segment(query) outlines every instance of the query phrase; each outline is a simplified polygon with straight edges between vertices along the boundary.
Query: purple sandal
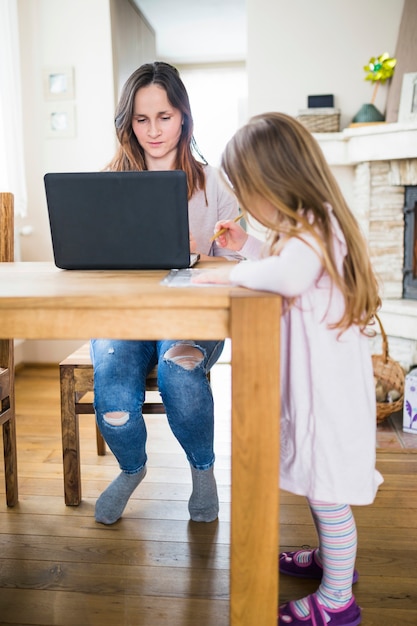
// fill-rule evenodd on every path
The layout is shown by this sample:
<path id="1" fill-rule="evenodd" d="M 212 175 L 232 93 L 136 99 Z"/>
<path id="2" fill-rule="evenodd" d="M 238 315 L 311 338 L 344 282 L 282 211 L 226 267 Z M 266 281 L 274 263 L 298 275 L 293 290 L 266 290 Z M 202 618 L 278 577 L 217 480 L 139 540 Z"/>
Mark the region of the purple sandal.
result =
<path id="1" fill-rule="evenodd" d="M 279 613 L 278 626 L 358 626 L 361 622 L 361 609 L 356 603 L 354 596 L 347 605 L 340 609 L 329 609 L 320 605 L 317 600 L 314 594 L 307 597 L 310 612 L 310 616 L 303 618 L 297 617 L 292 608 L 292 602 L 286 603 L 279 608 Z"/>
<path id="2" fill-rule="evenodd" d="M 322 565 L 317 562 L 316 557 L 317 548 L 311 551 L 312 558 L 306 563 L 298 563 L 294 558 L 301 552 L 307 552 L 310 550 L 301 550 L 293 552 L 282 552 L 279 556 L 279 571 L 284 574 L 300 578 L 321 579 L 323 575 L 323 570 Z M 357 570 L 354 570 L 352 584 L 356 583 L 359 577 Z"/>

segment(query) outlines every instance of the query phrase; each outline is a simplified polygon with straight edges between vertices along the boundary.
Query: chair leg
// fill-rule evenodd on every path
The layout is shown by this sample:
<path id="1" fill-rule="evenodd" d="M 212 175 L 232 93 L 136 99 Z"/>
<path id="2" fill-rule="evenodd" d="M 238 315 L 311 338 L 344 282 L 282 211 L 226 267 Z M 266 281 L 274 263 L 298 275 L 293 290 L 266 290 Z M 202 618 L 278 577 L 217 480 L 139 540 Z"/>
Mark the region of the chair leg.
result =
<path id="1" fill-rule="evenodd" d="M 8 421 L 3 424 L 4 463 L 5 471 L 6 495 L 6 502 L 8 507 L 12 507 L 18 502 L 18 487 L 17 464 L 16 430 L 16 423 L 14 411 L 14 407 L 11 407 L 13 414 Z"/>
<path id="2" fill-rule="evenodd" d="M 63 458 L 64 485 L 65 503 L 69 506 L 78 506 L 81 501 L 81 484 L 79 430 L 78 417 L 75 412 L 75 404 L 74 400 L 75 396 L 74 371 L 72 367 L 60 366 L 60 373 L 61 405 L 61 419 Z"/>
<path id="3" fill-rule="evenodd" d="M 97 422 L 96 424 L 96 434 L 97 454 L 100 456 L 104 456 L 106 453 L 106 446 L 105 441 L 98 427 Z"/>

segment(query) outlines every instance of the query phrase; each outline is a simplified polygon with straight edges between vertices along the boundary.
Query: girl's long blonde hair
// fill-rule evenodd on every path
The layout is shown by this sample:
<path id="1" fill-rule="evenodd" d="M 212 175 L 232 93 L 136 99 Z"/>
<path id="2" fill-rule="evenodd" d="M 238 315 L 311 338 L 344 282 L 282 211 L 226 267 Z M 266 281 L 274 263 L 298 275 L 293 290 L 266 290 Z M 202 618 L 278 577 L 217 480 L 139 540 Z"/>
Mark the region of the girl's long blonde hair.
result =
<path id="1" fill-rule="evenodd" d="M 263 222 L 268 229 L 272 254 L 281 236 L 294 237 L 307 233 L 314 237 L 322 252 L 324 265 L 336 287 L 340 289 L 345 301 L 345 310 L 343 316 L 333 327 L 343 330 L 356 323 L 363 330 L 371 321 L 381 303 L 378 291 L 378 284 L 371 265 L 366 243 L 355 218 L 347 204 L 317 142 L 308 130 L 295 119 L 282 113 L 273 112 L 255 116 L 233 136 L 227 145 L 222 157 L 222 169 L 229 180 L 243 210 L 258 219 L 251 211 L 250 199 L 259 196 L 270 202 L 277 209 L 276 220 L 270 223 Z M 330 204 L 346 240 L 347 254 L 344 260 L 343 277 L 339 274 L 334 256 L 332 226 L 326 204 Z"/>

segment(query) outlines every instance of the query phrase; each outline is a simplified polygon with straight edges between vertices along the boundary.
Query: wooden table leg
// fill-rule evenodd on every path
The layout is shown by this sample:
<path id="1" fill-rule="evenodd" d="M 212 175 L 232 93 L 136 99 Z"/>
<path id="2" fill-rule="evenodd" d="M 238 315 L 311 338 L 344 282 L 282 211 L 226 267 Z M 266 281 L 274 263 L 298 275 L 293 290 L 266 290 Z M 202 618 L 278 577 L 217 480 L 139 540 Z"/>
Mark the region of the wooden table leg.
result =
<path id="1" fill-rule="evenodd" d="M 8 508 L 16 505 L 18 501 L 18 486 L 17 463 L 16 432 L 16 423 L 14 402 L 13 398 L 11 409 L 13 411 L 13 415 L 3 425 L 3 436 L 4 458 L 6 493 L 6 500 Z"/>
<path id="2" fill-rule="evenodd" d="M 60 373 L 61 405 L 61 418 L 63 461 L 64 486 L 65 504 L 69 506 L 78 506 L 81 500 L 80 450 L 78 417 L 75 412 L 75 399 L 74 368 L 70 367 L 60 366 Z"/>
<path id="3" fill-rule="evenodd" d="M 17 461 L 16 430 L 15 399 L 15 390 L 14 339 L 5 339 L 0 341 L 0 424 L 3 430 L 4 469 L 5 475 L 6 501 L 8 507 L 12 507 L 16 505 L 18 501 L 18 484 Z"/>
<path id="4" fill-rule="evenodd" d="M 232 299 L 231 320 L 232 358 L 232 484 L 231 515 L 231 626 L 277 626 L 278 589 L 279 509 L 279 424 L 280 402 L 279 355 L 279 330 L 281 306 L 280 297 L 236 297 Z"/>

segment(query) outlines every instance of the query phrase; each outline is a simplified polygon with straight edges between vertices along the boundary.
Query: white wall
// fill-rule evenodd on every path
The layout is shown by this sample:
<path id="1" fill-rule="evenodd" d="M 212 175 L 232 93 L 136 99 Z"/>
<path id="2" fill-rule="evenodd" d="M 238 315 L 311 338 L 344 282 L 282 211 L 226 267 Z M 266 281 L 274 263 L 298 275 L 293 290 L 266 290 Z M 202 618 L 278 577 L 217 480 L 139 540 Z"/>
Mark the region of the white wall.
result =
<path id="1" fill-rule="evenodd" d="M 207 161 L 214 166 L 219 166 L 222 152 L 226 143 L 236 131 L 247 120 L 247 76 L 245 63 L 222 67 L 190 67 L 177 65 L 189 96 L 194 123 L 194 135 L 200 150 Z"/>
<path id="2" fill-rule="evenodd" d="M 27 216 L 19 225 L 33 228 L 32 235 L 21 238 L 21 250 L 22 260 L 52 260 L 52 254 L 43 180 L 44 173 L 53 171 L 101 169 L 113 154 L 115 145 L 113 125 L 114 105 L 111 36 L 109 2 L 104 0 L 18 0 L 23 97 L 23 121 L 28 194 L 28 207 Z M 75 82 L 74 99 L 59 103 L 72 107 L 75 113 L 75 132 L 73 137 L 60 138 L 47 136 L 48 107 L 57 103 L 45 98 L 43 79 L 45 69 L 73 67 Z"/>
<path id="3" fill-rule="evenodd" d="M 387 52 L 394 57 L 404 0 L 295 0 L 291 3 L 284 0 L 247 0 L 248 22 L 248 116 L 268 111 L 277 110 L 296 116 L 300 110 L 307 108 L 307 95 L 333 94 L 335 98 L 335 107 L 341 109 L 341 128 L 347 127 L 363 103 L 371 101 L 374 86 L 364 79 L 366 75 L 363 69 L 371 57 Z M 351 168 L 334 167 L 333 171 L 348 202 L 353 204 L 353 173 Z M 385 113 L 388 88 L 387 83 L 379 87 L 375 104 L 380 111 Z"/>
<path id="4" fill-rule="evenodd" d="M 347 126 L 362 104 L 371 100 L 373 86 L 365 78 L 363 67 L 372 56 L 378 56 L 386 51 L 394 56 L 404 0 L 295 0 L 291 3 L 284 0 L 247 0 L 248 20 L 248 56 L 247 60 L 249 95 L 248 111 L 250 115 L 271 110 L 279 110 L 295 116 L 300 109 L 307 108 L 307 95 L 334 94 L 336 107 L 342 109 L 341 127 Z M 385 109 L 387 85 L 379 87 L 376 105 L 383 113 Z"/>

